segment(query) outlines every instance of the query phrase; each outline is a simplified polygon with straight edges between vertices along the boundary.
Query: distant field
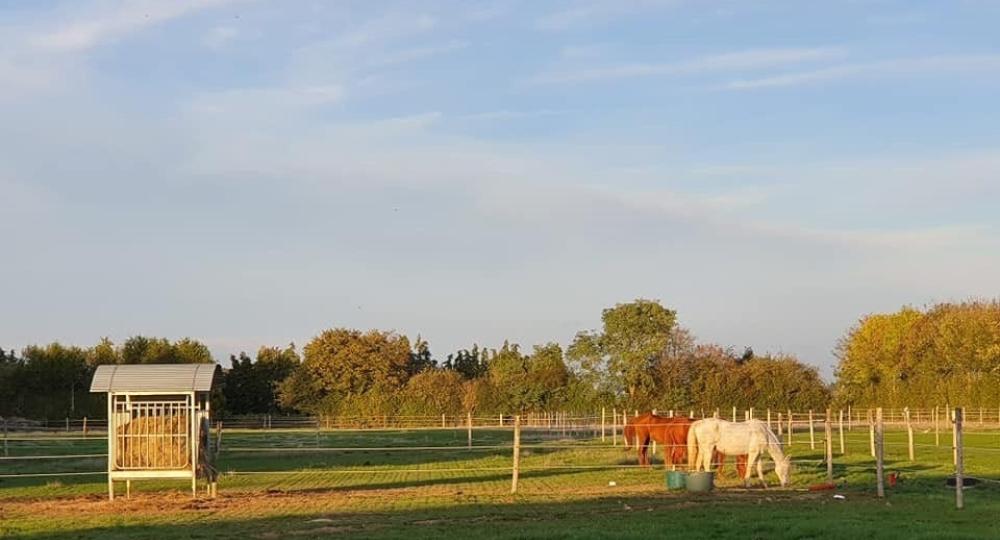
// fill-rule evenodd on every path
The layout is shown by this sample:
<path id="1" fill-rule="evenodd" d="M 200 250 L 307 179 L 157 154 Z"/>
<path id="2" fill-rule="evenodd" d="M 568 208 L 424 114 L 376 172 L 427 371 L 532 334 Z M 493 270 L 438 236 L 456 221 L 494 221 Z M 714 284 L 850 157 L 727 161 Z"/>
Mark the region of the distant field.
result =
<path id="1" fill-rule="evenodd" d="M 847 501 L 833 501 L 831 492 L 808 492 L 805 488 L 826 478 L 820 448 L 809 450 L 808 433 L 797 433 L 790 451 L 797 463 L 790 489 L 742 489 L 729 472 L 715 493 L 703 497 L 665 491 L 663 469 L 619 468 L 635 464 L 635 456 L 600 441 L 525 431 L 519 494 L 510 495 L 511 430 L 476 430 L 474 450 L 467 450 L 464 430 L 336 431 L 226 432 L 219 467 L 223 472 L 218 500 L 191 501 L 183 483 L 135 483 L 131 500 L 107 501 L 104 476 L 0 479 L 0 536 L 134 538 L 305 538 L 331 535 L 365 538 L 465 537 L 504 538 L 545 537 L 652 537 L 675 534 L 685 538 L 811 538 L 828 537 L 967 538 L 1000 537 L 1000 484 L 986 483 L 966 491 L 966 510 L 954 510 L 954 491 L 944 488 L 944 478 L 952 473 L 950 435 L 942 434 L 942 447 L 934 447 L 933 433 L 917 433 L 917 462 L 908 463 L 905 433 L 889 432 L 886 440 L 887 470 L 901 473 L 901 481 L 883 502 L 876 499 L 866 430 L 848 432 L 848 454 L 835 457 L 835 473 Z M 1000 480 L 1000 432 L 981 431 L 965 435 L 967 474 Z M 10 441 L 10 455 L 72 455 L 104 453 L 105 440 Z M 0 474 L 101 471 L 105 466 L 103 457 L 68 460 L 0 461 Z M 445 450 L 388 449 L 402 447 L 450 447 Z M 327 448 L 381 448 L 377 450 L 323 450 Z"/>

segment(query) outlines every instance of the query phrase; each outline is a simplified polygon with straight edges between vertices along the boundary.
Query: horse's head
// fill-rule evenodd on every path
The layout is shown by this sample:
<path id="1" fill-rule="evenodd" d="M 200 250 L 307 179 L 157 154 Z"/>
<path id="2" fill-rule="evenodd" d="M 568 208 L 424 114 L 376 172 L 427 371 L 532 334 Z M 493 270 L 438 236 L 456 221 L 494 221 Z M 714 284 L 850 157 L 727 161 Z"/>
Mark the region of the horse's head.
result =
<path id="1" fill-rule="evenodd" d="M 785 456 L 775 462 L 775 472 L 779 479 L 781 487 L 785 487 L 788 485 L 790 477 L 791 460 L 791 456 Z"/>

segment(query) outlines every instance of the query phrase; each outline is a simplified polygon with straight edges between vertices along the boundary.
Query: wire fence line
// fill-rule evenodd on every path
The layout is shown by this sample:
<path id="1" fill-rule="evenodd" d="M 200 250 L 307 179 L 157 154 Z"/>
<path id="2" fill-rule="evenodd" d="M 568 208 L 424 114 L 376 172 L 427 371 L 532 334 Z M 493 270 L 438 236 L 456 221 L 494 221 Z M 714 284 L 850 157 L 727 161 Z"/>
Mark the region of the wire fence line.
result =
<path id="1" fill-rule="evenodd" d="M 464 424 L 450 423 L 448 418 L 420 417 L 425 424 L 394 428 L 326 428 L 322 422 L 314 422 L 311 428 L 303 428 L 290 421 L 276 426 L 270 421 L 256 428 L 227 426 L 224 420 L 217 424 L 219 446 L 214 450 L 221 455 L 237 454 L 391 452 L 496 452 L 501 454 L 549 450 L 592 451 L 623 450 L 623 424 L 644 425 L 635 421 L 635 415 L 616 411 L 613 419 L 607 415 L 549 415 L 526 422 L 516 415 L 508 426 L 500 415 L 487 421 L 475 421 L 486 418 L 466 415 Z M 910 458 L 899 457 L 891 466 L 892 471 L 928 477 L 941 475 L 943 466 L 925 467 L 906 466 L 903 461 L 915 464 L 913 453 L 915 448 L 955 452 L 955 444 L 951 439 L 952 420 L 939 411 L 929 429 L 919 433 L 925 442 L 929 436 L 944 435 L 944 440 L 934 444 L 913 441 L 913 411 L 906 411 L 901 421 L 894 424 L 865 415 L 863 422 L 857 421 L 848 428 L 845 415 L 822 412 L 790 413 L 770 414 L 770 427 L 790 437 L 781 440 L 793 448 L 809 445 L 810 452 L 829 442 L 853 443 L 856 453 L 858 444 L 879 437 L 879 448 L 909 449 Z M 415 431 L 419 430 L 457 432 L 464 430 L 470 434 L 467 444 L 442 445 L 400 445 L 329 446 L 326 437 L 393 431 Z M 423 467 L 417 468 L 388 464 L 383 468 L 357 468 L 356 464 L 333 468 L 312 468 L 289 470 L 232 470 L 223 472 L 223 476 L 257 475 L 380 474 L 403 473 L 425 474 L 449 472 L 511 472 L 513 466 Z M 73 444 L 81 441 L 104 442 L 107 438 L 96 433 L 90 436 L 44 432 L 38 435 L 5 437 L 5 454 L 9 443 L 17 451 L 36 450 L 48 444 Z M 641 464 L 616 462 L 603 464 L 575 463 L 529 463 L 514 467 L 521 471 L 562 470 L 627 470 L 648 468 Z M 89 453 L 53 454 L 3 456 L 2 461 L 50 461 L 84 459 L 106 459 L 106 454 Z M 967 436 L 996 438 L 998 447 L 957 443 L 968 454 L 1000 452 L 1000 431 L 964 431 Z M 0 473 L 0 478 L 18 478 L 106 475 L 106 471 Z M 485 443 L 473 444 L 472 433 L 479 433 L 478 437 L 504 437 L 508 431 L 529 436 L 525 442 L 491 444 Z M 796 465 L 818 469 L 843 453 L 830 451 L 829 457 L 792 459 Z M 869 463 L 836 463 L 839 471 L 874 472 L 871 463 L 880 460 L 874 456 Z M 911 434 L 908 442 L 884 441 L 885 431 Z M 978 476 L 965 476 L 993 483 L 1000 482 L 987 477 L 994 471 L 977 471 Z M 242 443 L 241 437 L 250 437 L 257 445 Z M 685 445 L 659 444 L 663 450 Z M 748 410 L 745 417 L 767 421 L 754 416 L 754 411 Z M 282 441 L 300 446 L 281 446 Z M 222 437 L 222 433 L 230 434 L 230 440 Z M 940 433 L 933 433 L 935 422 Z M 572 445 L 559 441 L 578 441 Z M 677 464 L 683 470 L 687 464 Z"/>
<path id="2" fill-rule="evenodd" d="M 347 415 L 333 416 L 275 415 L 225 416 L 218 419 L 229 429 L 281 429 L 298 428 L 310 430 L 394 429 L 409 428 L 415 429 L 464 428 L 470 423 L 475 427 L 512 427 L 516 415 L 509 414 L 487 415 L 466 413 L 434 415 Z M 826 420 L 825 411 L 797 411 L 774 409 L 734 408 L 728 409 L 652 409 L 663 416 L 685 416 L 696 419 L 714 416 L 735 421 L 754 419 L 766 421 L 776 430 L 790 426 L 797 427 L 821 424 Z M 590 414 L 551 412 L 528 413 L 521 415 L 523 428 L 537 427 L 567 429 L 580 429 L 601 424 L 622 424 L 640 411 L 605 408 L 603 412 Z M 81 432 L 98 434 L 106 431 L 106 419 L 68 418 L 62 421 L 0 418 L 0 423 L 6 432 L 71 433 Z M 884 409 L 883 422 L 887 426 L 908 424 L 928 428 L 949 422 L 952 407 L 945 405 L 941 407 L 918 409 Z M 870 423 L 869 417 L 874 408 L 848 408 L 832 412 L 830 421 L 842 423 L 850 430 Z M 982 408 L 969 419 L 967 414 L 967 425 L 1000 426 L 1000 408 Z"/>

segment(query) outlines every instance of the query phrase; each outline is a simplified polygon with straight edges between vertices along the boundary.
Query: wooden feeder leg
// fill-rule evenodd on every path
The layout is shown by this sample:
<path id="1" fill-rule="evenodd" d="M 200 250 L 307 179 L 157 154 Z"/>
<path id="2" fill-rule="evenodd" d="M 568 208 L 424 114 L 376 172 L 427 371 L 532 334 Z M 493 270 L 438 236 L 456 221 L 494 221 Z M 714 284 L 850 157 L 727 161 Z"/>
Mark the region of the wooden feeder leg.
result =
<path id="1" fill-rule="evenodd" d="M 113 501 L 115 497 L 113 480 L 111 478 L 110 473 L 109 476 L 108 480 L 109 500 Z"/>
<path id="2" fill-rule="evenodd" d="M 126 499 L 130 499 L 131 484 L 131 480 L 126 480 Z"/>

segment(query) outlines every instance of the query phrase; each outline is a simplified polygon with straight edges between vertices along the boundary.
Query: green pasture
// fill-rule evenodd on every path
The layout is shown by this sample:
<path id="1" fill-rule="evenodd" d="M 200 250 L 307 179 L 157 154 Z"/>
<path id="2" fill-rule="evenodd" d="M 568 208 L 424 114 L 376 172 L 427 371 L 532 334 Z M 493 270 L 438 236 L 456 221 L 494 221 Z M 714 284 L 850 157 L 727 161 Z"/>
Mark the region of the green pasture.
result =
<path id="1" fill-rule="evenodd" d="M 906 432 L 889 431 L 886 436 L 886 471 L 899 473 L 900 481 L 882 501 L 874 497 L 874 463 L 869 454 L 867 429 L 846 432 L 847 452 L 841 456 L 836 431 L 834 441 L 836 491 L 810 492 L 807 488 L 826 479 L 821 430 L 816 433 L 816 450 L 810 448 L 808 431 L 797 432 L 789 451 L 796 463 L 791 487 L 779 490 L 773 473 L 767 474 L 771 489 L 744 489 L 734 477 L 732 463 L 713 494 L 702 496 L 666 492 L 660 454 L 651 469 L 635 468 L 635 455 L 585 434 L 572 435 L 524 430 L 519 493 L 510 495 L 511 429 L 476 429 L 473 448 L 468 450 L 465 430 L 322 431 L 226 431 L 218 464 L 221 473 L 218 500 L 191 502 L 184 482 L 136 482 L 130 499 L 107 503 L 105 476 L 60 476 L 33 478 L 0 478 L 0 537 L 69 538 L 266 538 L 340 536 L 364 538 L 441 537 L 531 538 L 536 537 L 601 538 L 662 536 L 673 531 L 686 538 L 855 538 L 862 535 L 893 538 L 969 538 L 1000 537 L 1000 484 L 986 482 L 966 491 L 966 509 L 954 510 L 954 492 L 943 485 L 952 471 L 950 433 L 942 433 L 939 447 L 932 431 L 917 430 L 915 462 L 908 462 Z M 965 468 L 968 475 L 1000 481 L 1000 432 L 970 427 L 965 437 Z M 70 441 L 44 438 L 30 441 L 8 440 L 9 456 L 75 455 L 104 453 L 104 438 Z M 101 471 L 106 467 L 103 457 L 35 461 L 0 460 L 0 475 Z M 843 494 L 847 500 L 833 500 L 833 493 Z"/>

